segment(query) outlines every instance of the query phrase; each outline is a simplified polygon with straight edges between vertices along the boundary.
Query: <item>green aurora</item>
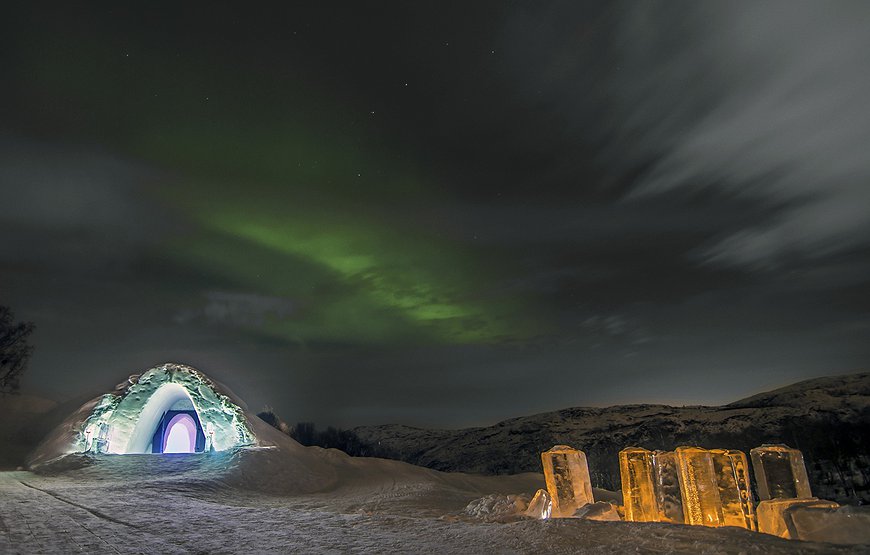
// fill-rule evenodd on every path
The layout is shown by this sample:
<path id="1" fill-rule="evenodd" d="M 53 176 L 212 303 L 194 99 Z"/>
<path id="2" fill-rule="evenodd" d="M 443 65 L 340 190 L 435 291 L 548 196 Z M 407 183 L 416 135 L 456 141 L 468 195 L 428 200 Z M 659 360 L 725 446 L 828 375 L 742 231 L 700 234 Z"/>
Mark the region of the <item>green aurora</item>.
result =
<path id="1" fill-rule="evenodd" d="M 117 54 L 106 63 L 105 46 L 96 47 L 85 35 L 44 40 L 43 45 L 73 44 L 76 48 L 34 49 L 27 95 L 58 97 L 52 117 L 75 128 L 77 135 L 114 136 L 115 148 L 158 169 L 166 176 L 149 188 L 149 195 L 193 225 L 167 238 L 153 256 L 171 260 L 184 272 L 210 276 L 211 284 L 290 300 L 300 308 L 291 316 L 271 319 L 253 331 L 293 342 L 379 342 L 400 339 L 412 342 L 484 343 L 509 341 L 538 333 L 521 314 L 524 300 L 513 294 L 496 294 L 500 258 L 474 245 L 470 238 L 448 237 L 439 230 L 410 225 L 427 204 L 446 200 L 436 187 L 438 176 L 428 172 L 361 111 L 299 80 L 235 64 L 204 66 L 195 64 L 195 55 L 176 57 L 147 50 L 160 45 L 131 44 L 131 39 L 119 40 Z M 221 83 L 220 96 L 209 92 L 212 83 Z"/>

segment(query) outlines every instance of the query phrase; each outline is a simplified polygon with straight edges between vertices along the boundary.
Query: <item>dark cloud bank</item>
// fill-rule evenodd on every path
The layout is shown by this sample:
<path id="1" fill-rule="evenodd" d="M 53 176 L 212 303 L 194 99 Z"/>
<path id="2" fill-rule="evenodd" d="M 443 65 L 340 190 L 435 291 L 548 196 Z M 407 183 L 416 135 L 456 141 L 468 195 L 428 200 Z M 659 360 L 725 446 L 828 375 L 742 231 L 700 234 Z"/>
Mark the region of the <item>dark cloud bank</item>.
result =
<path id="1" fill-rule="evenodd" d="M 202 231 L 164 191 L 183 186 L 195 169 L 142 155 L 93 121 L 114 116 L 113 108 L 69 122 L 53 112 L 69 82 L 39 101 L 23 97 L 34 79 L 27 70 L 33 36 L 46 37 L 57 23 L 23 7 L 15 14 L 32 26 L 6 34 L 15 71 L 4 103 L 7 125 L 0 138 L 0 300 L 37 324 L 36 353 L 24 388 L 60 397 L 98 389 L 131 372 L 170 359 L 201 366 L 257 406 L 268 403 L 286 418 L 345 425 L 390 422 L 444 426 L 468 425 L 571 405 L 641 402 L 718 403 L 799 379 L 866 368 L 870 311 L 870 11 L 866 2 L 751 2 L 585 3 L 453 4 L 427 8 L 385 4 L 382 18 L 358 7 L 241 14 L 222 47 L 216 42 L 233 15 L 216 10 L 203 17 L 217 27 L 173 25 L 138 23 L 133 13 L 75 13 L 76 21 L 115 57 L 119 32 L 133 53 L 144 50 L 158 33 L 166 48 L 150 55 L 156 64 L 195 40 L 216 49 L 197 49 L 194 62 L 219 72 L 209 89 L 214 97 L 239 86 L 228 81 L 243 59 L 256 59 L 264 75 L 291 70 L 350 115 L 337 129 L 364 129 L 395 157 L 420 168 L 432 190 L 403 199 L 362 198 L 357 209 L 445 242 L 492 274 L 486 287 L 456 293 L 456 297 L 522 299 L 515 317 L 537 331 L 491 342 L 312 340 L 270 332 L 275 323 L 313 317 L 312 298 L 277 295 L 164 255 L 166 242 Z M 265 77 L 244 93 L 276 114 L 306 109 L 281 103 Z M 244 120 L 246 103 L 226 106 Z M 252 179 L 249 195 L 266 192 Z M 47 51 L 61 47 L 45 38 Z M 205 145 L 222 137 L 201 136 Z"/>

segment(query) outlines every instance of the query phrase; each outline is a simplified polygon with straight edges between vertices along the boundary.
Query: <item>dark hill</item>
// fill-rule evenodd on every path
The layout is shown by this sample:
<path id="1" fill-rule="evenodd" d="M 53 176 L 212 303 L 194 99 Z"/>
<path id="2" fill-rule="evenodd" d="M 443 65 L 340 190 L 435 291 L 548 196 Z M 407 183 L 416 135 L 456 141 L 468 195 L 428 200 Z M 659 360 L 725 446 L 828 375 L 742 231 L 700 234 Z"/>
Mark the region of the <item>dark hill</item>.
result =
<path id="1" fill-rule="evenodd" d="M 587 453 L 594 486 L 610 489 L 619 489 L 617 452 L 628 445 L 669 451 L 680 445 L 735 448 L 745 452 L 764 443 L 784 443 L 803 450 L 815 495 L 852 504 L 870 502 L 870 372 L 809 380 L 722 406 L 675 407 L 662 405 L 630 405 L 601 408 L 574 408 L 510 419 L 488 427 L 453 430 L 432 430 L 396 425 L 358 427 L 354 431 L 365 450 L 435 469 L 490 474 L 508 474 L 540 470 L 540 452 L 556 444 L 569 444 Z"/>

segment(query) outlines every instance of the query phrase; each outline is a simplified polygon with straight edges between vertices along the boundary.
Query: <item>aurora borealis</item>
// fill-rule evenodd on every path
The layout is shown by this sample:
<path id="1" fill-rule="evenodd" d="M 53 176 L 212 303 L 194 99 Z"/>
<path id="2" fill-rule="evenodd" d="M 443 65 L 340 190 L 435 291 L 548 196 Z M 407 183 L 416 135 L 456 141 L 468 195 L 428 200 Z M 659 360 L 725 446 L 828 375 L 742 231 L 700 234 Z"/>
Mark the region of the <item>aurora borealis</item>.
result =
<path id="1" fill-rule="evenodd" d="M 69 96 L 54 116 L 62 121 L 89 114 L 85 122 L 75 122 L 76 132 L 90 132 L 116 139 L 122 153 L 174 174 L 148 186 L 148 196 L 169 206 L 196 229 L 164 240 L 155 249 L 176 263 L 221 276 L 235 287 L 296 300 L 316 288 L 331 287 L 341 290 L 328 299 L 312 299 L 309 317 L 299 321 L 269 322 L 261 331 L 297 341 L 337 340 L 350 337 L 374 341 L 408 336 L 462 342 L 496 339 L 524 332 L 522 323 L 507 320 L 516 303 L 506 299 L 484 299 L 474 291 L 493 279 L 473 251 L 455 248 L 456 242 L 400 219 L 428 204 L 442 202 L 434 175 L 406 161 L 400 145 L 391 146 L 377 129 L 372 112 L 359 114 L 337 100 L 325 101 L 301 79 L 275 75 L 274 66 L 254 70 L 234 64 L 205 64 L 196 51 L 173 57 L 171 52 L 151 52 L 148 35 L 117 40 L 115 55 L 105 56 L 107 44 L 89 45 L 93 39 L 79 29 L 67 29 L 76 48 L 51 50 L 41 59 L 27 61 L 34 74 L 23 96 L 41 97 L 58 86 Z M 281 267 L 280 271 L 264 271 L 264 267 Z M 55 37 L 56 44 L 68 39 Z"/>
<path id="2" fill-rule="evenodd" d="M 546 6 L 517 2 L 411 4 L 382 2 L 218 7 L 210 5 L 19 5 L 3 20 L 3 63 L 6 68 L 0 130 L 0 301 L 37 325 L 36 353 L 24 387 L 59 399 L 73 389 L 103 390 L 105 380 L 170 360 L 199 366 L 254 403 L 269 403 L 284 417 L 344 425 L 390 422 L 447 426 L 473 424 L 564 406 L 634 402 L 716 403 L 805 377 L 848 372 L 867 364 L 870 217 L 866 147 L 870 142 L 869 82 L 860 54 L 868 44 L 868 10 L 861 2 L 836 2 L 831 10 L 808 3 L 706 4 L 558 3 Z"/>

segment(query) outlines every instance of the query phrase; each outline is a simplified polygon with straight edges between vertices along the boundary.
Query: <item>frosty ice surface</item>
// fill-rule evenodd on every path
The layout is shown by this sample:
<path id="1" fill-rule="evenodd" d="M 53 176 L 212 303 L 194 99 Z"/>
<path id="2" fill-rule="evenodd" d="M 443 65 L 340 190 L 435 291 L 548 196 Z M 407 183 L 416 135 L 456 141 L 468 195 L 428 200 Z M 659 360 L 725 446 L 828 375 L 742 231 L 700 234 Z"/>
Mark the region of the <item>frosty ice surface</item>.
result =
<path id="1" fill-rule="evenodd" d="M 109 448 L 109 425 L 105 422 L 100 422 L 97 426 L 97 436 L 93 443 L 93 446 L 88 446 L 88 449 L 92 449 L 96 453 L 100 454 L 108 452 Z"/>
<path id="2" fill-rule="evenodd" d="M 786 521 L 790 538 L 808 541 L 826 542 L 844 544 L 870 544 L 870 508 L 858 506 L 846 506 L 837 508 L 816 505 L 792 507 L 788 512 L 791 518 Z"/>
<path id="3" fill-rule="evenodd" d="M 760 500 L 802 498 L 811 498 L 812 496 L 802 454 L 799 450 L 782 445 L 765 445 L 752 449 L 750 453 L 757 483 L 757 492 Z"/>
<path id="4" fill-rule="evenodd" d="M 653 463 L 654 453 L 648 450 L 636 447 L 629 447 L 619 452 L 619 460 L 625 517 L 626 521 L 647 522 L 660 521 L 660 513 L 657 503 L 654 486 Z"/>
<path id="5" fill-rule="evenodd" d="M 548 492 L 552 500 L 552 517 L 569 517 L 573 515 L 576 509 L 588 503 L 594 502 L 586 457 L 583 452 L 564 445 L 557 445 L 541 454 L 544 473 Z"/>
<path id="6" fill-rule="evenodd" d="M 530 501 L 525 514 L 528 516 L 539 519 L 545 519 L 550 518 L 552 511 L 552 500 L 547 490 L 539 489 Z"/>
<path id="7" fill-rule="evenodd" d="M 685 523 L 682 498 L 679 480 L 679 474 L 675 452 L 655 451 L 653 458 L 653 471 L 654 489 L 657 505 L 660 512 L 660 522 Z"/>
<path id="8" fill-rule="evenodd" d="M 679 478 L 683 504 L 685 523 L 694 525 L 721 526 L 725 524 L 717 478 L 712 455 L 709 451 L 698 447 L 678 447 L 675 452 L 679 474 Z"/>
<path id="9" fill-rule="evenodd" d="M 757 511 L 759 532 L 770 534 L 785 538 L 799 539 L 790 533 L 790 528 L 794 529 L 794 525 L 791 521 L 793 512 L 802 508 L 838 508 L 838 504 L 832 501 L 820 500 L 816 498 L 788 499 L 774 499 L 764 500 L 759 503 Z"/>
<path id="10" fill-rule="evenodd" d="M 587 504 L 578 509 L 573 516 L 580 519 L 600 521 L 622 521 L 616 506 L 608 502 L 600 501 L 593 503 Z"/>
<path id="11" fill-rule="evenodd" d="M 675 452 L 650 451 L 642 448 L 630 447 L 619 452 L 620 469 L 626 521 L 648 521 L 680 523 L 684 522 L 682 497 L 679 479 Z"/>
<path id="12" fill-rule="evenodd" d="M 743 452 L 736 450 L 715 449 L 710 451 L 718 485 L 723 517 L 723 524 L 727 526 L 736 526 L 756 530 L 753 502 L 749 482 L 747 458 Z"/>

